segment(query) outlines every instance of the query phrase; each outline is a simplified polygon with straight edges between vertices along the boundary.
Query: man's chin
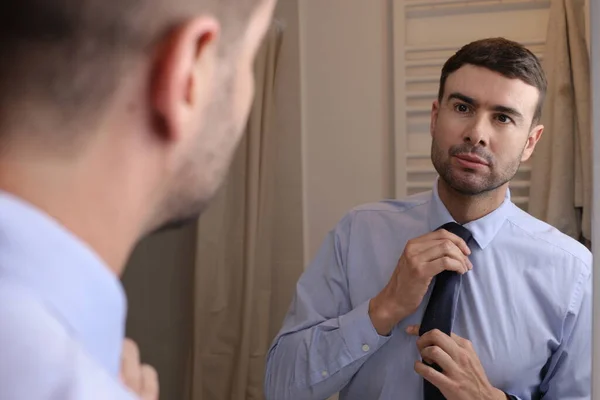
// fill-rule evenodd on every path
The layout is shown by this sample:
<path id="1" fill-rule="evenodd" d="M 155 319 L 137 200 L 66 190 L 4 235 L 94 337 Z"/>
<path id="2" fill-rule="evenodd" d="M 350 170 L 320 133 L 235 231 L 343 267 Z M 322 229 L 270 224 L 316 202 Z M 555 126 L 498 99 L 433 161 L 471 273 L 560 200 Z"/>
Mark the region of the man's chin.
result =
<path id="1" fill-rule="evenodd" d="M 490 190 L 488 185 L 479 178 L 481 177 L 474 176 L 470 174 L 467 176 L 462 175 L 458 176 L 452 174 L 444 179 L 443 177 L 442 177 L 448 186 L 458 193 L 469 196 L 476 196 L 484 193 Z"/>
<path id="2" fill-rule="evenodd" d="M 171 218 L 160 224 L 155 227 L 154 229 L 150 230 L 146 236 L 150 236 L 156 234 L 181 229 L 189 225 L 196 223 L 206 207 L 202 206 L 194 212 L 190 212 L 184 216 L 180 216 L 176 218 Z"/>
<path id="3" fill-rule="evenodd" d="M 460 194 L 467 196 L 475 196 L 480 195 L 488 191 L 486 190 L 488 189 L 483 189 L 480 187 L 471 186 L 467 185 L 450 185 L 454 191 L 458 192 Z"/>
<path id="4" fill-rule="evenodd" d="M 152 235 L 164 232 L 182 229 L 183 228 L 198 221 L 199 216 L 194 216 L 196 217 L 191 217 L 184 219 L 171 220 L 161 225 L 149 234 Z"/>
<path id="5" fill-rule="evenodd" d="M 463 195 L 468 196 L 480 196 L 488 194 L 499 188 L 501 186 L 506 182 L 495 183 L 491 183 L 486 180 L 476 179 L 474 176 L 469 178 L 457 179 L 452 179 L 448 180 L 444 179 L 448 185 L 456 192 Z"/>

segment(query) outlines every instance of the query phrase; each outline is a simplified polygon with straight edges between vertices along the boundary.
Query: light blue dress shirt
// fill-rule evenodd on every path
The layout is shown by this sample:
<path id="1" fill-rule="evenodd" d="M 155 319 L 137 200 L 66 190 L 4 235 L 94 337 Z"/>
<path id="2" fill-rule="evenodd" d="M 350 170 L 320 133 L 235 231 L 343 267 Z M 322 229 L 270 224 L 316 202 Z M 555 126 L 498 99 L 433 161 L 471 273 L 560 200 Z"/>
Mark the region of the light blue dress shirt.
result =
<path id="1" fill-rule="evenodd" d="M 126 299 L 121 284 L 94 252 L 54 220 L 30 205 L 10 195 L 0 192 L 0 400 L 83 400 L 94 399 L 133 400 L 133 396 L 119 381 L 118 377 L 126 311 Z"/>
<path id="2" fill-rule="evenodd" d="M 290 310 L 268 354 L 265 388 L 267 400 L 325 399 L 339 391 L 341 400 L 421 400 L 423 396 L 423 380 L 414 370 L 414 362 L 420 358 L 416 345 L 416 338 L 405 333 L 406 326 L 420 324 L 430 291 L 416 312 L 399 323 L 388 338 L 377 335 L 368 315 L 369 300 L 380 292 L 387 283 L 408 240 L 430 232 L 453 219 L 441 201 L 435 184 L 432 191 L 412 196 L 404 200 L 383 202 L 359 207 L 348 213 L 329 234 L 313 262 L 300 278 Z M 464 275 L 454 331 L 458 335 L 471 340 L 492 385 L 521 399 L 570 400 L 591 398 L 591 274 L 592 256 L 585 247 L 547 224 L 532 217 L 510 202 L 510 190 L 503 204 L 485 217 L 464 225 L 473 233 L 476 245 L 471 245 L 473 270 Z"/>

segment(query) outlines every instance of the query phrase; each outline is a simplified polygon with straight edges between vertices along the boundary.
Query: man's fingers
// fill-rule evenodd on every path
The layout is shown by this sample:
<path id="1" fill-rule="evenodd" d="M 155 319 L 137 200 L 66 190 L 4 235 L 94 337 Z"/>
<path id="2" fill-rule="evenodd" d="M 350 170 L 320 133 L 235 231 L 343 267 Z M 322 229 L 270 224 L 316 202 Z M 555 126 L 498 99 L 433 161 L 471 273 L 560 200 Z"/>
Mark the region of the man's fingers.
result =
<path id="1" fill-rule="evenodd" d="M 417 256 L 416 259 L 423 263 L 432 262 L 441 259 L 447 258 L 453 259 L 461 263 L 464 267 L 464 273 L 473 268 L 472 265 L 467 256 L 463 254 L 461 250 L 452 242 L 447 240 L 438 241 L 438 244 L 426 250 Z"/>
<path id="2" fill-rule="evenodd" d="M 462 275 L 466 273 L 469 269 L 465 265 L 463 261 L 456 260 L 455 258 L 447 257 L 443 257 L 432 261 L 428 263 L 423 267 L 427 269 L 429 275 L 434 276 L 445 270 L 449 271 L 453 271 L 458 273 Z"/>
<path id="3" fill-rule="evenodd" d="M 406 333 L 412 336 L 419 336 L 419 333 L 420 325 L 411 325 L 406 328 Z"/>
<path id="4" fill-rule="evenodd" d="M 441 244 L 445 239 L 426 238 L 425 237 L 421 238 L 414 239 L 409 242 L 410 250 L 413 255 L 419 255 L 425 251 L 430 249 Z"/>
<path id="5" fill-rule="evenodd" d="M 159 385 L 158 374 L 154 368 L 146 364 L 141 366 L 141 388 L 140 395 L 143 400 L 159 400 Z"/>
<path id="6" fill-rule="evenodd" d="M 416 343 L 420 353 L 427 347 L 436 346 L 442 349 L 446 353 L 453 359 L 455 359 L 457 355 L 460 348 L 458 344 L 451 337 L 436 329 L 428 332 L 424 334 L 418 339 Z"/>
<path id="7" fill-rule="evenodd" d="M 421 352 L 421 356 L 423 360 L 430 364 L 436 364 L 446 373 L 455 370 L 457 367 L 457 363 L 444 351 L 440 347 L 436 346 L 430 346 L 425 348 Z"/>
<path id="8" fill-rule="evenodd" d="M 140 358 L 140 352 L 136 343 L 130 339 L 126 338 L 123 343 L 121 362 L 121 377 L 123 384 L 133 392 L 138 395 L 141 400 L 158 400 L 159 396 L 159 387 L 158 374 L 154 368 L 146 364 L 141 365 Z"/>
<path id="9" fill-rule="evenodd" d="M 132 363 L 138 366 L 140 358 L 140 354 L 139 349 L 136 343 L 132 340 L 126 337 L 123 342 L 122 355 L 122 363 Z"/>
<path id="10" fill-rule="evenodd" d="M 427 365 L 420 361 L 416 361 L 414 368 L 417 373 L 418 374 L 435 386 L 443 392 L 447 391 L 447 388 L 452 387 L 452 380 L 443 374 L 437 371 L 433 368 Z"/>
<path id="11" fill-rule="evenodd" d="M 461 337 L 453 333 L 451 333 L 451 337 L 457 344 L 460 347 L 467 350 L 473 350 L 472 342 L 469 340 Z"/>
<path id="12" fill-rule="evenodd" d="M 435 231 L 428 234 L 424 236 L 411 240 L 407 245 L 409 245 L 413 254 L 417 255 L 427 250 L 437 246 L 445 242 L 451 243 L 458 248 L 461 254 L 468 255 L 464 253 L 464 248 L 459 245 L 454 241 L 457 239 L 465 245 L 467 250 L 469 249 L 465 242 L 459 237 L 444 230 L 445 233 L 440 234 L 439 231 Z M 447 237 L 447 235 L 451 235 Z M 470 249 L 469 252 L 470 255 Z"/>
<path id="13" fill-rule="evenodd" d="M 471 251 L 467 244 L 463 239 L 456 235 L 444 229 L 439 229 L 439 230 L 432 232 L 432 237 L 433 236 L 437 239 L 447 239 L 453 242 L 457 246 L 458 246 L 465 255 L 470 255 Z"/>
<path id="14" fill-rule="evenodd" d="M 468 349 L 468 348 L 472 347 L 472 343 L 468 340 L 457 335 L 453 332 L 451 332 L 451 339 L 453 339 L 458 346 L 464 349 Z M 409 335 L 418 337 L 420 332 L 420 324 L 416 324 L 414 325 L 410 325 L 405 328 L 405 332 Z"/>
<path id="15" fill-rule="evenodd" d="M 442 332 L 438 329 L 434 329 L 425 333 L 417 339 L 416 343 L 420 353 L 424 348 L 431 346 L 438 346 L 447 352 L 448 347 L 453 348 L 458 347 L 458 344 L 449 336 Z"/>
<path id="16" fill-rule="evenodd" d="M 458 236 L 444 229 L 440 229 L 410 240 L 407 244 L 415 254 L 417 254 L 433 246 L 437 241 L 449 241 L 455 244 L 461 251 L 465 255 L 470 255 L 471 251 L 466 242 Z"/>
<path id="17" fill-rule="evenodd" d="M 121 361 L 121 377 L 125 385 L 138 394 L 141 388 L 142 380 L 140 366 L 140 355 L 138 347 L 135 342 L 129 339 L 125 339 L 123 343 L 123 347 Z"/>

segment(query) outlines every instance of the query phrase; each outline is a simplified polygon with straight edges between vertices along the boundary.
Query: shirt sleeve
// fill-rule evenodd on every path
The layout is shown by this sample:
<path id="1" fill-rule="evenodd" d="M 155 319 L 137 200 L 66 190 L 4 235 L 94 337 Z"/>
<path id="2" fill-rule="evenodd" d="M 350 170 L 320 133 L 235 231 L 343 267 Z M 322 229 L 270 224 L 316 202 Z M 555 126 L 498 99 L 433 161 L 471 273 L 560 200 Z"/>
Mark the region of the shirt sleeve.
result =
<path id="1" fill-rule="evenodd" d="M 65 328 L 38 303 L 29 296 L 23 296 L 18 288 L 0 285 L 0 399 L 84 400 L 100 399 L 123 400 L 136 400 L 135 396 L 130 392 L 114 377 L 93 359 L 77 341 L 69 335 Z"/>
<path id="2" fill-rule="evenodd" d="M 567 314 L 563 324 L 563 339 L 559 347 L 551 357 L 547 371 L 540 387 L 543 400 L 582 400 L 591 398 L 592 336 L 592 276 L 589 269 L 581 273 L 579 284 L 574 294 Z"/>
<path id="3" fill-rule="evenodd" d="M 353 376 L 370 356 L 388 341 L 390 337 L 382 337 L 375 330 L 368 314 L 369 300 L 353 307 L 350 300 L 345 268 L 345 261 L 352 219 L 348 215 L 327 237 L 314 260 L 299 280 L 293 300 L 283 325 L 268 353 L 265 386 L 265 395 L 268 400 L 283 400 L 322 399 L 330 397 L 344 388 Z"/>

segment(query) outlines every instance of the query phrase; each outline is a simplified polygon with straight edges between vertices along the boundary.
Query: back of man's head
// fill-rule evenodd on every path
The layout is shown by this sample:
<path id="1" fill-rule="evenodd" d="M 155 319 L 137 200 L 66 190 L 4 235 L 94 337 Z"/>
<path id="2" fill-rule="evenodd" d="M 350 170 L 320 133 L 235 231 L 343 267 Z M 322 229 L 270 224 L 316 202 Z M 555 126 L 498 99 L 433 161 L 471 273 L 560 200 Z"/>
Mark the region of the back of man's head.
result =
<path id="1" fill-rule="evenodd" d="M 19 104 L 42 101 L 59 110 L 64 123 L 72 123 L 84 116 L 93 118 L 117 86 L 125 68 L 138 57 L 152 57 L 153 48 L 167 32 L 178 24 L 196 15 L 205 14 L 214 16 L 221 24 L 220 56 L 226 57 L 235 47 L 244 31 L 253 11 L 262 0 L 25 0 L 3 0 L 0 5 L 0 121 L 5 121 Z"/>
<path id="2" fill-rule="evenodd" d="M 0 175 L 0 190 L 7 190 L 35 203 L 53 215 L 79 236 L 90 239 L 92 247 L 101 247 L 103 243 L 123 243 L 128 246 L 141 235 L 162 227 L 196 219 L 223 181 L 247 120 L 254 93 L 253 62 L 268 27 L 276 0 L 5 0 L 0 3 Z M 102 254 L 107 259 L 119 259 L 126 253 L 114 249 L 105 251 L 121 257 Z M 76 209 L 65 205 L 75 203 L 82 205 Z"/>

